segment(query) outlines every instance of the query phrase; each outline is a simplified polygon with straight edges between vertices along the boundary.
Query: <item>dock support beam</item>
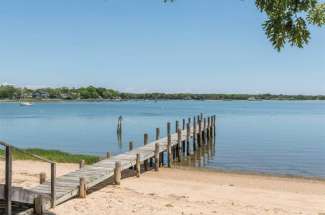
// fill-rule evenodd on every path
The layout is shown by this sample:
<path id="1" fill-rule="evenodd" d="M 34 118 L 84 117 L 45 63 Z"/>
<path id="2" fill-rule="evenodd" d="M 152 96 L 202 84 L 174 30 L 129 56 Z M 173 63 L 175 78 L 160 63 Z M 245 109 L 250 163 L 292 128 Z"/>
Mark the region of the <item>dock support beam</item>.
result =
<path id="1" fill-rule="evenodd" d="M 163 164 L 163 152 L 161 152 L 159 156 L 159 166 L 162 166 Z M 160 138 L 160 128 L 156 128 L 156 139 L 154 140 L 159 140 Z"/>
<path id="2" fill-rule="evenodd" d="M 186 134 L 186 155 L 189 156 L 190 154 L 190 125 L 191 124 L 187 123 Z"/>
<path id="3" fill-rule="evenodd" d="M 111 159 L 112 155 L 112 153 L 111 152 L 107 152 L 106 154 L 106 158 L 109 159 Z"/>
<path id="4" fill-rule="evenodd" d="M 146 132 L 144 135 L 144 145 L 147 145 L 148 143 L 148 135 Z M 149 167 L 148 169 L 148 160 L 145 160 L 144 163 L 144 167 L 145 171 L 148 171 Z"/>
<path id="5" fill-rule="evenodd" d="M 79 180 L 79 198 L 86 198 L 86 181 L 84 177 L 81 177 Z"/>
<path id="6" fill-rule="evenodd" d="M 159 156 L 159 149 L 160 151 L 159 146 L 160 148 L 158 141 L 155 145 L 155 171 L 159 171 L 159 159 L 160 161 Z"/>
<path id="7" fill-rule="evenodd" d="M 178 147 L 177 147 L 178 149 L 178 153 L 177 151 L 178 155 L 178 161 L 181 162 L 182 160 L 182 149 L 181 134 L 181 129 L 178 128 L 177 133 L 177 143 Z"/>
<path id="8" fill-rule="evenodd" d="M 80 160 L 79 165 L 79 169 L 80 169 L 84 168 L 85 164 L 85 160 Z"/>
<path id="9" fill-rule="evenodd" d="M 44 184 L 46 180 L 46 173 L 45 172 L 41 172 L 40 175 L 40 184 Z"/>
<path id="10" fill-rule="evenodd" d="M 197 146 L 196 145 L 196 138 L 197 140 L 196 136 L 197 138 L 196 131 L 196 119 L 194 116 L 193 121 L 193 151 L 196 151 Z"/>
<path id="11" fill-rule="evenodd" d="M 7 145 L 5 150 L 6 155 L 5 174 L 5 194 L 6 206 L 6 210 L 5 210 L 7 215 L 12 215 L 12 176 L 12 150 L 11 146 Z"/>
<path id="12" fill-rule="evenodd" d="M 202 147 L 203 143 L 202 145 L 203 140 L 202 142 L 203 139 L 202 136 L 202 120 L 200 119 L 198 119 L 198 143 L 199 147 Z"/>
<path id="13" fill-rule="evenodd" d="M 121 181 L 121 169 L 122 171 L 121 166 L 121 162 L 119 161 L 118 160 L 115 164 L 114 175 L 114 179 L 115 185 L 120 185 Z"/>
<path id="14" fill-rule="evenodd" d="M 133 142 L 131 140 L 129 143 L 129 151 L 132 151 L 133 149 Z"/>
<path id="15" fill-rule="evenodd" d="M 56 189 L 55 185 L 56 181 L 55 183 L 56 177 L 56 163 L 51 163 L 51 208 L 55 208 L 56 202 Z"/>
<path id="16" fill-rule="evenodd" d="M 141 166 L 140 155 L 138 152 L 136 155 L 136 176 L 139 177 L 140 177 L 141 171 Z"/>
<path id="17" fill-rule="evenodd" d="M 171 129 L 170 122 L 168 122 L 167 125 L 167 147 L 168 163 L 168 164 L 169 169 L 172 165 L 172 157 L 173 159 L 172 155 L 171 142 Z"/>
<path id="18" fill-rule="evenodd" d="M 45 210 L 44 207 L 44 200 L 42 195 L 38 195 L 34 200 L 34 211 L 36 215 L 43 215 Z"/>

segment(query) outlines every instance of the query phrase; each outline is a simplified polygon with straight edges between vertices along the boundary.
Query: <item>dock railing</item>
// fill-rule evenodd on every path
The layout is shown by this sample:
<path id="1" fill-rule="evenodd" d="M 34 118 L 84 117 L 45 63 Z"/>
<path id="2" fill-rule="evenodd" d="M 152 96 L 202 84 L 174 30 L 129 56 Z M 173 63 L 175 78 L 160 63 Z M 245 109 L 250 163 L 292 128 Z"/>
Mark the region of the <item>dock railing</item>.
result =
<path id="1" fill-rule="evenodd" d="M 50 164 L 51 174 L 51 186 L 50 203 L 52 208 L 56 207 L 55 206 L 55 195 L 56 191 L 55 187 L 56 169 L 56 164 L 55 162 L 50 160 L 26 151 L 2 141 L 0 141 L 0 145 L 4 147 L 5 147 L 5 156 L 3 157 L 5 161 L 5 180 L 3 198 L 5 201 L 5 214 L 8 215 L 12 215 L 12 195 L 14 187 L 12 185 L 12 177 L 13 171 L 12 173 L 13 165 L 12 159 L 13 157 L 13 150 L 20 152 L 37 160 Z"/>

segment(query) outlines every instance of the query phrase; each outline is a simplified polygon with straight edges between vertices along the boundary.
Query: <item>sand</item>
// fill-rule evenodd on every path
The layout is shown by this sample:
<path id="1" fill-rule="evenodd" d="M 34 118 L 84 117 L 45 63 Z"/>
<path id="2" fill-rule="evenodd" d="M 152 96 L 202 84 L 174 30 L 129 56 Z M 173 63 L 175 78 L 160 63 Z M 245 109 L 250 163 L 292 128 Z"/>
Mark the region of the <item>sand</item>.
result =
<path id="1" fill-rule="evenodd" d="M 295 178 L 291 178 L 244 174 L 182 169 L 162 169 L 158 172 L 153 171 L 142 174 L 140 178 L 131 177 L 122 180 L 122 184 L 118 186 L 109 185 L 88 195 L 86 199 L 74 199 L 56 207 L 52 212 L 61 215 L 104 215 L 109 214 L 124 215 L 133 214 L 137 215 L 162 214 L 241 214 L 307 214 L 320 215 L 325 214 L 325 181 Z M 31 161 L 14 161 L 14 184 L 30 187 L 38 183 L 38 172 L 46 170 L 47 164 Z M 74 164 L 58 164 L 58 176 L 79 167 Z M 1 162 L 0 175 L 3 176 L 3 162 Z"/>

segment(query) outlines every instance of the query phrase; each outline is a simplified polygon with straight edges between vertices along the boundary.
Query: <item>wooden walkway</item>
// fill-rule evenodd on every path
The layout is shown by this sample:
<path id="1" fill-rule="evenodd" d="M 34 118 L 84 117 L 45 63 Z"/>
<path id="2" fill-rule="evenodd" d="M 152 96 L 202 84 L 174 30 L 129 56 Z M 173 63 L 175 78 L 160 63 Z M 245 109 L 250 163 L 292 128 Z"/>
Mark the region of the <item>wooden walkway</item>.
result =
<path id="1" fill-rule="evenodd" d="M 175 161 L 179 161 L 186 156 L 190 154 L 204 144 L 215 135 L 215 117 L 202 118 L 202 116 L 194 117 L 193 124 L 189 118 L 187 124 L 183 119 L 183 125 L 181 129 L 176 121 L 176 132 L 171 134 L 171 125 L 167 122 L 167 137 L 159 138 L 160 129 L 156 129 L 156 140 L 148 143 L 148 135 L 144 134 L 144 146 L 132 150 L 100 161 L 92 165 L 82 167 L 78 170 L 69 173 L 59 177 L 55 177 L 55 173 L 52 179 L 29 190 L 25 190 L 28 194 L 24 195 L 20 194 L 22 202 L 33 204 L 36 198 L 41 197 L 42 210 L 46 210 L 64 202 L 74 197 L 81 196 L 83 192 L 103 182 L 114 176 L 115 183 L 120 183 L 121 175 L 121 171 L 129 169 L 133 166 L 139 177 L 140 175 L 140 165 L 144 165 L 147 170 L 149 165 L 155 166 L 156 171 L 165 163 L 171 167 Z M 52 170 L 55 171 L 55 166 Z"/>

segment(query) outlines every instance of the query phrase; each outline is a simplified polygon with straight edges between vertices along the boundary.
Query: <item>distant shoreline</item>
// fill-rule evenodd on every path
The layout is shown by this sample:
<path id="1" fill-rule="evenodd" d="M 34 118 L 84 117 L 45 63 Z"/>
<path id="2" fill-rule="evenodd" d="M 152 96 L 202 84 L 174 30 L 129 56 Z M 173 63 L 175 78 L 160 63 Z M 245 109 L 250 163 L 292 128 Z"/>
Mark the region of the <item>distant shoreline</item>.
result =
<path id="1" fill-rule="evenodd" d="M 312 95 L 302 94 L 282 94 L 260 93 L 251 94 L 247 93 L 170 93 L 156 92 L 144 93 L 122 92 L 112 89 L 107 88 L 90 86 L 86 87 L 74 88 L 63 87 L 59 88 L 45 88 L 33 89 L 16 87 L 13 85 L 0 85 L 0 100 L 11 101 L 17 101 L 22 100 L 35 102 L 40 101 L 44 102 L 49 101 L 51 102 L 56 101 L 114 101 L 137 100 L 152 100 L 156 101 L 161 100 L 216 100 L 220 101 L 243 100 L 255 101 L 264 100 L 325 100 L 325 95 L 317 94 Z"/>
<path id="2" fill-rule="evenodd" d="M 83 102 L 116 102 L 137 101 L 157 101 L 155 102 L 164 101 L 217 101 L 221 102 L 238 101 L 256 102 L 267 101 L 325 101 L 325 99 L 260 99 L 256 100 L 240 99 L 199 99 L 201 100 L 195 99 L 123 99 L 119 100 L 113 99 L 78 99 L 74 100 L 66 99 L 41 99 L 43 100 L 35 99 L 25 99 L 27 100 L 23 100 L 24 102 L 43 103 L 61 103 L 78 102 L 82 103 Z M 0 99 L 0 103 L 18 103 L 22 102 L 21 100 L 16 100 Z"/>

